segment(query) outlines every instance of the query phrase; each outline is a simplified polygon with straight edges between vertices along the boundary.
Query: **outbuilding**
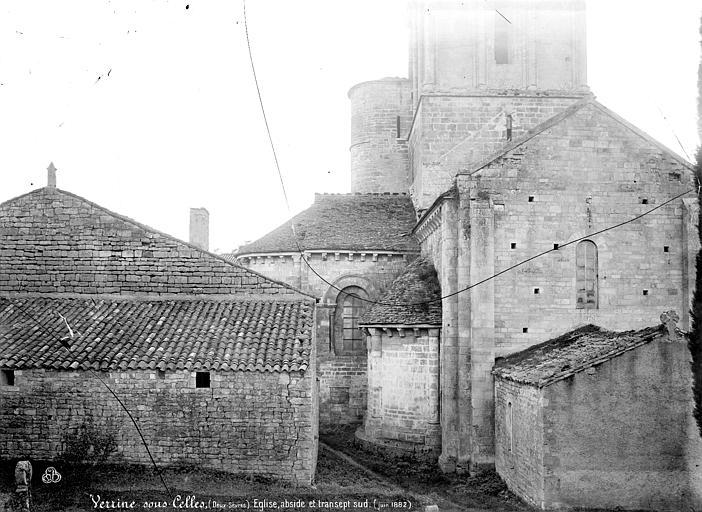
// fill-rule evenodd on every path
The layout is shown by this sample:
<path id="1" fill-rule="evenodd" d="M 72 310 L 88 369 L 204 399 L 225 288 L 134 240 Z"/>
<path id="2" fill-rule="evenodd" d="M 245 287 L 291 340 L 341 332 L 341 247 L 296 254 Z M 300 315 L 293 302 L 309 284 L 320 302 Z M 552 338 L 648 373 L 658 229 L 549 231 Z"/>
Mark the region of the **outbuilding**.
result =
<path id="1" fill-rule="evenodd" d="M 496 469 L 512 491 L 531 504 L 542 509 L 579 507 L 671 511 L 699 509 L 702 499 L 702 440 L 693 417 L 692 382 L 686 338 L 673 327 L 678 316 L 671 312 L 660 317 L 669 325 L 624 332 L 612 332 L 588 325 L 498 361 L 494 370 L 495 402 Z"/>

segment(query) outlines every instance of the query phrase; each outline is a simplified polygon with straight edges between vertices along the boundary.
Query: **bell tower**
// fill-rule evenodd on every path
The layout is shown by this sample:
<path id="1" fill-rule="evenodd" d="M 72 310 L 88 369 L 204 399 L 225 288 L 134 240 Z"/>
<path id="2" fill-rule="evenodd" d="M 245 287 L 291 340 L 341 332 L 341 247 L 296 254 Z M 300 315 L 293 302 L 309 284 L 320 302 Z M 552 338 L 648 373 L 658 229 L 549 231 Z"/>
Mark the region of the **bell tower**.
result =
<path id="1" fill-rule="evenodd" d="M 584 0 L 437 0 L 433 1 L 413 0 L 410 5 L 410 54 L 409 73 L 415 103 L 423 93 L 483 91 L 582 91 L 587 89 L 585 6 Z"/>
<path id="2" fill-rule="evenodd" d="M 432 204 L 438 195 L 449 189 L 457 173 L 491 154 L 589 94 L 586 71 L 585 3 L 580 0 L 410 0 L 409 9 L 410 28 L 409 83 L 413 120 L 408 138 L 409 189 L 416 209 L 422 211 Z"/>

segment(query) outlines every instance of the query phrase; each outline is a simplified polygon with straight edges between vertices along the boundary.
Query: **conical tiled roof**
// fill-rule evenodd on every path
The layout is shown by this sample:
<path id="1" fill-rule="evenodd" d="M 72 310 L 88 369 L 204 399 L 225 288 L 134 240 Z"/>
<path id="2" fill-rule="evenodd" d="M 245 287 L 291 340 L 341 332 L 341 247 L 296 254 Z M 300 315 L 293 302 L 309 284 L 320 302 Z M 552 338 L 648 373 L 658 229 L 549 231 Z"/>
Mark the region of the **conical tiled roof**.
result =
<path id="1" fill-rule="evenodd" d="M 441 291 L 435 268 L 428 260 L 422 257 L 418 257 L 407 266 L 400 276 L 395 279 L 388 290 L 381 297 L 362 317 L 358 323 L 365 325 L 424 325 L 441 326 L 442 319 Z"/>
<path id="2" fill-rule="evenodd" d="M 325 249 L 350 250 L 373 250 L 411 252 L 419 252 L 418 244 L 410 234 L 416 222 L 416 215 L 411 201 L 408 196 L 397 194 L 316 194 L 313 205 L 263 237 L 239 249 L 238 255 L 275 252 L 296 252 L 300 250 Z M 291 228 L 292 223 L 295 228 L 295 237 Z"/>

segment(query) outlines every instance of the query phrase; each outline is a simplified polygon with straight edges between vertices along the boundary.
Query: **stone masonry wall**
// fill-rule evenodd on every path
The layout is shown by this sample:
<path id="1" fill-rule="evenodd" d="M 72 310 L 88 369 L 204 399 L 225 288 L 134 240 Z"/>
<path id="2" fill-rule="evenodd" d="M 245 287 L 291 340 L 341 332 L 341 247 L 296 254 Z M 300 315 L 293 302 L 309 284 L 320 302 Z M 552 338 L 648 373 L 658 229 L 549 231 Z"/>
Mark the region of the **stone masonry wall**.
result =
<path id="1" fill-rule="evenodd" d="M 367 398 L 366 386 L 367 352 L 353 355 L 336 354 L 333 334 L 337 291 L 312 272 L 297 254 L 280 256 L 273 254 L 250 259 L 246 267 L 275 279 L 279 279 L 321 299 L 317 307 L 317 369 L 319 381 L 319 412 L 320 430 L 326 430 L 336 425 L 361 423 L 366 410 Z M 367 292 L 370 298 L 378 298 L 383 291 L 405 267 L 414 255 L 385 254 L 342 252 L 312 253 L 307 255 L 310 265 L 327 281 L 342 289 L 347 286 L 359 286 Z"/>
<path id="2" fill-rule="evenodd" d="M 412 119 L 409 80 L 400 78 L 385 78 L 385 79 L 357 84 L 348 92 L 351 103 L 351 143 L 350 147 L 351 165 L 351 192 L 394 192 L 407 193 L 409 188 L 408 175 L 407 134 Z"/>
<path id="3" fill-rule="evenodd" d="M 480 89 L 525 90 L 572 90 L 586 85 L 586 54 L 585 1 L 573 0 L 562 2 L 548 0 L 514 1 L 487 2 L 442 2 L 420 1 L 412 3 L 410 9 L 410 36 L 409 69 L 415 101 L 423 93 L 453 93 Z M 504 57 L 498 62 L 496 48 L 501 28 L 505 36 Z"/>
<path id="4" fill-rule="evenodd" d="M 491 96 L 425 95 L 420 102 L 410 137 L 410 163 L 412 180 L 411 193 L 416 209 L 427 209 L 438 195 L 449 189 L 456 174 L 473 163 L 478 162 L 500 149 L 507 142 L 506 115 L 512 115 L 512 141 L 522 136 L 530 129 L 575 103 L 583 95 L 548 96 L 502 95 Z"/>
<path id="5" fill-rule="evenodd" d="M 159 465 L 195 465 L 204 468 L 259 475 L 309 484 L 314 476 L 316 461 L 316 425 L 314 364 L 306 373 L 211 372 L 211 388 L 195 389 L 195 373 L 184 371 L 159 373 L 154 371 L 102 372 L 101 376 L 122 400 L 139 423 L 154 458 Z M 118 450 L 111 460 L 150 465 L 147 454 L 133 424 L 109 392 L 93 374 L 82 371 L 48 371 L 36 370 L 15 371 L 15 386 L 0 386 L 0 456 L 4 458 L 27 457 L 39 459 L 53 459 L 63 454 L 67 435 L 76 433 L 85 420 L 91 419 L 100 433 L 114 435 Z"/>
<path id="6" fill-rule="evenodd" d="M 367 443 L 388 448 L 392 451 L 437 459 L 440 452 L 441 440 L 439 417 L 439 329 L 387 329 L 370 328 L 368 372 L 368 415 L 365 419 L 363 432 L 358 431 L 357 436 Z"/>
<path id="7" fill-rule="evenodd" d="M 685 339 L 667 343 L 664 338 L 651 342 L 586 371 L 545 388 L 543 405 L 545 454 L 544 458 L 545 504 L 548 508 L 569 507 L 647 509 L 663 511 L 698 510 L 702 504 L 699 470 L 702 443 L 692 417 L 690 358 Z"/>
<path id="8" fill-rule="evenodd" d="M 186 243 L 148 228 L 69 193 L 55 189 L 43 188 L 0 205 L 0 292 L 118 294 L 146 295 L 181 294 L 299 294 L 295 290 L 225 261 Z"/>
<path id="9" fill-rule="evenodd" d="M 542 395 L 539 389 L 496 377 L 494 384 L 495 400 L 495 468 L 510 490 L 533 506 L 540 507 L 543 500 L 543 487 L 544 475 L 543 460 L 544 456 L 543 421 L 541 409 Z M 511 418 L 508 418 L 510 409 L 507 404 L 511 404 Z"/>
<path id="10" fill-rule="evenodd" d="M 588 105 L 471 177 L 459 177 L 475 182 L 475 197 L 490 198 L 494 212 L 494 259 L 496 272 L 555 246 L 628 220 L 693 187 L 691 171 L 646 140 L 599 110 L 596 106 Z M 495 280 L 495 340 L 497 356 L 508 354 L 560 334 L 582 324 L 591 323 L 613 330 L 640 328 L 657 323 L 661 311 L 674 309 L 681 314 L 689 308 L 688 275 L 682 275 L 690 269 L 688 249 L 684 242 L 683 201 L 679 199 L 647 216 L 591 238 L 598 248 L 598 307 L 594 309 L 576 309 L 576 244 L 569 245 L 510 271 Z"/>

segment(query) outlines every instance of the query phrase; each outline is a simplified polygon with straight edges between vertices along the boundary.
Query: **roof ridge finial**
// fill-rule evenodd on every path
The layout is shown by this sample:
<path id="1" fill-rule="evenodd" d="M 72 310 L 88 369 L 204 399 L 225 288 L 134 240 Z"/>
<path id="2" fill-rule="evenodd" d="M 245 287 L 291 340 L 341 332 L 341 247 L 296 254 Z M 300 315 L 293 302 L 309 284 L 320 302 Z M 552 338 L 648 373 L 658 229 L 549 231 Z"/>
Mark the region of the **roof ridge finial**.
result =
<path id="1" fill-rule="evenodd" d="M 47 183 L 47 187 L 55 189 L 56 187 L 56 172 L 57 170 L 52 161 L 50 163 L 47 169 L 48 173 Z"/>

